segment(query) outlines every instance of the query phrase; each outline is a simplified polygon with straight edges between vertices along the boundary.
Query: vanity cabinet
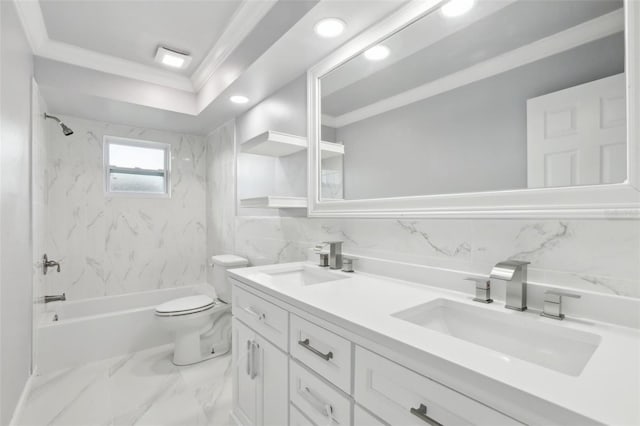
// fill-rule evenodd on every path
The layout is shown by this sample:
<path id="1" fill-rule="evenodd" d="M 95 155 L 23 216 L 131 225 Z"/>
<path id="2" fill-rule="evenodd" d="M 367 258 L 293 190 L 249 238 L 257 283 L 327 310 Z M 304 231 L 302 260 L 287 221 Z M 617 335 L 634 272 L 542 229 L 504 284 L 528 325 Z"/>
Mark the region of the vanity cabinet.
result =
<path id="1" fill-rule="evenodd" d="M 288 424 L 288 409 L 289 403 L 286 390 L 288 385 L 288 357 L 285 353 L 236 318 L 233 319 L 233 413 L 238 422 L 246 426 L 272 426 Z"/>
<path id="2" fill-rule="evenodd" d="M 516 425 L 520 423 L 494 410 L 442 385 L 397 364 L 372 352 L 357 346 L 355 360 L 355 400 L 391 425 L 471 425 L 475 424 L 496 426 L 503 425 Z"/>
<path id="3" fill-rule="evenodd" d="M 322 320 L 232 279 L 233 287 L 233 338 L 234 384 L 233 416 L 243 426 L 265 425 L 271 426 L 294 425 L 298 426 L 353 425 L 357 426 L 414 425 L 515 425 L 521 423 L 446 386 L 432 380 L 355 343 L 356 337 L 334 326 L 329 331 Z"/>

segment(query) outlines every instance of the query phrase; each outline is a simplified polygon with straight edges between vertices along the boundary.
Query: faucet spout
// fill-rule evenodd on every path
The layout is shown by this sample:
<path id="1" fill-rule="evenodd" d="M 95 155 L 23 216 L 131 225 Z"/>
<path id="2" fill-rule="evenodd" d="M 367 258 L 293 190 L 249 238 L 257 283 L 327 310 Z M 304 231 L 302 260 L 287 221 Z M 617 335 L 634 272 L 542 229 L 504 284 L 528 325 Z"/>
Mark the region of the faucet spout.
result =
<path id="1" fill-rule="evenodd" d="M 328 241 L 322 243 L 329 246 L 329 265 L 330 269 L 341 269 L 343 265 L 342 247 L 343 241 Z"/>
<path id="2" fill-rule="evenodd" d="M 66 301 L 66 294 L 64 293 L 60 295 L 45 295 L 44 298 L 44 302 L 47 303 L 58 301 Z"/>
<path id="3" fill-rule="evenodd" d="M 526 284 L 527 278 L 527 265 L 531 262 L 512 260 L 508 260 L 499 263 L 494 266 L 490 274 L 490 278 L 500 280 L 506 283 L 506 298 L 505 308 L 519 311 L 523 311 L 527 309 L 527 288 Z"/>

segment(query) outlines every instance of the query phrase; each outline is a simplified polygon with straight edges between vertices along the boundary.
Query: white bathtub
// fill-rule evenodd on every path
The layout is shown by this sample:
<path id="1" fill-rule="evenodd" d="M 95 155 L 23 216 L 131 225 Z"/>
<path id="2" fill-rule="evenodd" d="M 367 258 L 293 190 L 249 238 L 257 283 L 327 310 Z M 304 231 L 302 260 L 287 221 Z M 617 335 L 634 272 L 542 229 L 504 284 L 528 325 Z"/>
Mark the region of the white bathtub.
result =
<path id="1" fill-rule="evenodd" d="M 42 374 L 59 369 L 133 352 L 171 342 L 173 337 L 159 325 L 154 315 L 154 308 L 165 301 L 202 292 L 203 286 L 184 287 L 73 301 L 54 302 L 47 305 L 47 311 L 38 326 L 36 364 L 37 372 Z"/>

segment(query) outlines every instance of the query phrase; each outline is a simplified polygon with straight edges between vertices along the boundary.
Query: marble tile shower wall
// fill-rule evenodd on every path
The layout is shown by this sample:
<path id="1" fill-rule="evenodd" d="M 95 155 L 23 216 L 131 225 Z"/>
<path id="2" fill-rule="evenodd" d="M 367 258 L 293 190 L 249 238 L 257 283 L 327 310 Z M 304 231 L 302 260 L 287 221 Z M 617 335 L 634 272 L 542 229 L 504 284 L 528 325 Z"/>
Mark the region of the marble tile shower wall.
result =
<path id="1" fill-rule="evenodd" d="M 46 245 L 50 258 L 62 260 L 62 272 L 47 275 L 48 292 L 55 294 L 66 292 L 68 299 L 80 299 L 206 282 L 206 232 L 205 213 L 206 151 L 203 137 L 85 120 L 73 117 L 62 117 L 75 133 L 71 136 L 65 137 L 56 125 L 49 123 L 48 132 L 47 190 L 48 194 Z M 103 188 L 103 135 L 128 137 L 172 144 L 172 195 L 171 199 L 120 197 L 106 197 Z"/>

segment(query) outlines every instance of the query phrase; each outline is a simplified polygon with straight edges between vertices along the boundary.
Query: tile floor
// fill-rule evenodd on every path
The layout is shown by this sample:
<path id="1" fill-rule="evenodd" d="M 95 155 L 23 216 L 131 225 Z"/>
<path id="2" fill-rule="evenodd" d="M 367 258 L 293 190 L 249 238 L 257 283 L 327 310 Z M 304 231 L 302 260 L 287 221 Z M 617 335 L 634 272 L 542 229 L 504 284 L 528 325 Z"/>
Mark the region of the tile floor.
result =
<path id="1" fill-rule="evenodd" d="M 171 346 L 161 346 L 125 356 L 116 357 L 36 377 L 22 413 L 18 417 L 16 426 L 35 426 L 54 425 L 67 426 L 114 425 L 139 425 L 160 426 L 171 425 L 194 426 L 206 425 L 225 426 L 234 425 L 229 416 L 231 408 L 232 388 L 231 354 L 190 366 L 178 367 L 171 363 Z"/>

